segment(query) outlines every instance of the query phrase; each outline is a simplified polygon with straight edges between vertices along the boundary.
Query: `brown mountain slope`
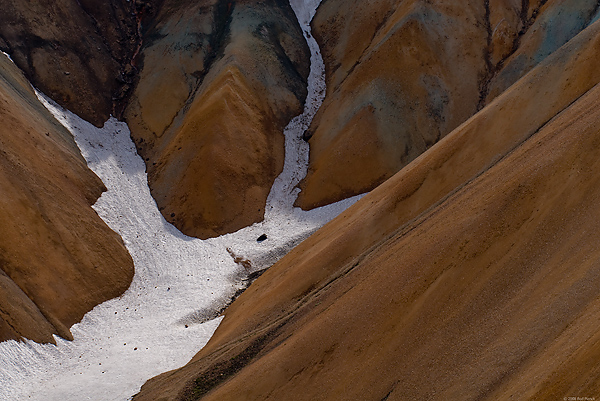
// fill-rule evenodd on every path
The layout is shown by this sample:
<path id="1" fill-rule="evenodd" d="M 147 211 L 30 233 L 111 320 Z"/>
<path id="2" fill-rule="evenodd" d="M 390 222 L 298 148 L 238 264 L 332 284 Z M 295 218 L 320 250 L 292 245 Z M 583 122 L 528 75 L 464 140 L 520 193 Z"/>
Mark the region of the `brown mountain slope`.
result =
<path id="1" fill-rule="evenodd" d="M 370 190 L 398 171 L 523 76 L 536 65 L 586 27 L 598 11 L 598 2 L 591 0 L 573 0 L 529 1 L 499 0 L 482 2 L 408 1 L 387 0 L 365 1 L 355 0 L 350 7 L 343 0 L 327 0 L 321 5 L 313 23 L 315 35 L 321 45 L 328 76 L 327 96 L 309 131 L 311 149 L 309 170 L 296 205 L 306 209 L 326 204 Z"/>
<path id="2" fill-rule="evenodd" d="M 112 114 L 125 119 L 130 126 L 139 151 L 146 161 L 151 190 L 165 218 L 189 235 L 206 238 L 233 231 L 261 220 L 270 186 L 283 167 L 283 128 L 291 118 L 302 111 L 309 68 L 309 53 L 295 16 L 288 1 L 166 0 L 139 1 L 111 0 L 70 0 L 31 2 L 0 0 L 4 18 L 0 21 L 0 49 L 9 53 L 33 84 L 60 104 L 99 127 Z"/>
<path id="3" fill-rule="evenodd" d="M 48 0 L 36 1 L 0 0 L 2 15 L 0 22 L 0 49 L 8 53 L 34 86 L 38 88 L 63 106 L 98 126 L 102 125 L 114 111 L 113 102 L 119 101 L 127 90 L 125 81 L 132 70 L 130 63 L 138 45 L 137 20 L 138 9 L 145 2 L 121 0 Z"/>
<path id="4" fill-rule="evenodd" d="M 209 0 L 205 1 L 165 1 L 152 28 L 145 34 L 140 77 L 125 115 L 140 153 L 147 162 L 151 192 L 164 216 L 186 234 L 202 238 L 212 237 L 239 229 L 262 219 L 267 196 L 274 180 L 283 168 L 284 146 L 283 128 L 291 118 L 301 112 L 306 93 L 306 83 L 309 67 L 309 52 L 293 12 L 287 1 L 241 1 L 233 2 Z"/>
<path id="5" fill-rule="evenodd" d="M 516 38 L 510 53 L 496 64 L 492 63 L 492 77 L 486 85 L 488 93 L 484 94 L 488 103 L 501 93 L 546 57 L 572 38 L 587 26 L 597 17 L 600 10 L 598 2 L 593 0 L 551 0 L 541 2 L 543 6 L 534 11 L 535 15 L 523 19 L 520 35 Z M 492 25 L 497 33 L 505 23 L 506 19 L 497 23 L 492 19 Z"/>
<path id="6" fill-rule="evenodd" d="M 212 399 L 216 400 L 421 399 L 561 399 L 566 395 L 599 396 L 596 354 L 598 323 L 597 287 L 600 279 L 598 264 L 598 156 L 600 113 L 600 77 L 596 69 L 600 46 L 600 24 L 596 23 L 581 33 L 463 125 L 295 249 L 256 281 L 227 311 L 225 319 L 207 346 L 185 367 L 150 380 L 135 399 Z"/>
<path id="7" fill-rule="evenodd" d="M 262 219 L 267 195 L 273 181 L 283 167 L 283 127 L 292 116 L 300 112 L 306 92 L 305 83 L 308 72 L 308 51 L 288 3 L 271 1 L 259 5 L 252 1 L 229 3 L 222 1 L 164 3 L 154 27 L 146 35 L 146 46 L 142 49 L 143 65 L 139 80 L 126 115 L 139 150 L 147 162 L 151 190 L 164 216 L 186 234 L 205 238 L 233 231 Z"/>
<path id="8" fill-rule="evenodd" d="M 100 302 L 117 296 L 127 289 L 133 275 L 132 261 L 120 238 L 109 229 L 90 206 L 105 189 L 103 184 L 87 167 L 70 133 L 58 123 L 37 99 L 29 84 L 18 69 L 5 56 L 0 54 L 0 309 L 0 341 L 24 337 L 40 342 L 53 342 L 52 333 L 70 339 L 69 327 Z"/>

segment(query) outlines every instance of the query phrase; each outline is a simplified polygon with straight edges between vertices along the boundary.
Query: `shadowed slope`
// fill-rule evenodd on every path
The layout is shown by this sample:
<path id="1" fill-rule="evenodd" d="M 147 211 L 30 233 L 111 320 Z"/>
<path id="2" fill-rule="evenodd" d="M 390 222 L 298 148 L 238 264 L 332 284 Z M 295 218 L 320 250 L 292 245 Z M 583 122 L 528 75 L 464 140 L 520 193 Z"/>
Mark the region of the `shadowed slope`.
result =
<path id="1" fill-rule="evenodd" d="M 104 185 L 87 167 L 72 137 L 39 102 L 29 84 L 18 70 L 4 55 L 0 56 L 0 201 L 0 341 L 22 336 L 40 342 L 53 342 L 52 333 L 70 339 L 69 328 L 98 303 L 117 296 L 126 290 L 133 276 L 133 264 L 120 238 L 106 226 L 90 206 L 104 190 Z"/>
<path id="2" fill-rule="evenodd" d="M 0 0 L 2 15 L 0 26 L 0 49 L 8 53 L 34 86 L 38 88 L 59 103 L 97 126 L 101 126 L 111 114 L 116 115 L 113 105 L 123 99 L 129 88 L 129 82 L 134 70 L 130 62 L 138 45 L 137 24 L 136 17 L 145 2 L 120 0 L 49 0 L 36 1 Z"/>
<path id="3" fill-rule="evenodd" d="M 600 283 L 598 240 L 599 156 L 600 87 L 586 92 L 600 81 L 597 69 L 600 25 L 595 23 L 471 119 L 295 249 L 256 281 L 227 311 L 225 319 L 207 346 L 185 367 L 150 380 L 135 399 L 275 399 L 296 400 L 341 399 L 480 399 L 558 397 L 574 394 L 598 396 L 598 379 L 593 361 L 598 306 L 596 289 Z"/>

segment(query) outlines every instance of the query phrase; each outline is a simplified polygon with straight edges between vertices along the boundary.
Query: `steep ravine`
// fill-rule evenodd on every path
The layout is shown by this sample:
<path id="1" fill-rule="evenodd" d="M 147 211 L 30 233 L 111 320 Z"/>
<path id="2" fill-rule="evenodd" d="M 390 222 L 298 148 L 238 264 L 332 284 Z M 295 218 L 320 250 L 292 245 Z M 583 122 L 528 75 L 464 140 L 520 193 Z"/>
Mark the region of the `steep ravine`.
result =
<path id="1" fill-rule="evenodd" d="M 144 162 L 137 154 L 126 125 L 111 119 L 100 129 L 41 97 L 56 117 L 73 135 L 90 168 L 101 178 L 108 190 L 93 207 L 106 223 L 121 236 L 134 261 L 135 273 L 131 286 L 122 296 L 99 305 L 86 315 L 81 322 L 72 327 L 73 341 L 56 338 L 57 345 L 43 345 L 30 341 L 23 342 L 7 341 L 0 344 L 0 399 L 67 400 L 95 399 L 126 400 L 139 390 L 144 381 L 164 371 L 182 366 L 206 343 L 220 322 L 215 316 L 242 284 L 243 279 L 251 273 L 267 267 L 283 256 L 293 246 L 353 203 L 354 199 L 306 212 L 292 206 L 297 194 L 295 186 L 306 170 L 307 149 L 301 149 L 301 136 L 315 113 L 323 93 L 323 69 L 318 60 L 318 48 L 311 42 L 312 63 L 305 112 L 286 127 L 286 161 L 284 169 L 270 193 L 265 220 L 234 233 L 207 240 L 196 239 L 183 235 L 163 218 L 149 192 Z M 318 3 L 313 1 L 310 8 L 298 1 L 293 5 L 306 36 L 310 39 L 308 23 Z"/>
<path id="2" fill-rule="evenodd" d="M 598 286 L 600 282 L 598 159 L 600 136 L 600 72 L 597 68 L 600 38 L 600 22 L 596 22 L 577 35 L 495 100 L 406 167 L 302 243 L 267 271 L 227 309 L 224 319 L 207 345 L 184 367 L 146 382 L 136 400 L 287 400 L 474 400 L 599 398 L 598 359 Z"/>

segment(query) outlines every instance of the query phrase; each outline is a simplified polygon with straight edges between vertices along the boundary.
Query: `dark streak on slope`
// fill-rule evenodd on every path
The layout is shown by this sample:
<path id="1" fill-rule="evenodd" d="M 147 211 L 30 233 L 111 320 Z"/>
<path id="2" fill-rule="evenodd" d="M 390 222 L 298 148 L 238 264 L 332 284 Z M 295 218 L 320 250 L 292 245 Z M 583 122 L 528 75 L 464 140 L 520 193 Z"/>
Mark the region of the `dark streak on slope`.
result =
<path id="1" fill-rule="evenodd" d="M 359 66 L 369 51 L 371 51 L 374 44 L 374 40 L 380 32 L 382 28 L 386 26 L 390 17 L 394 14 L 396 10 L 392 8 L 393 9 L 388 10 L 381 20 L 376 26 L 370 39 L 367 43 L 370 43 L 370 45 L 365 47 L 353 65 L 349 69 L 345 75 L 340 81 L 335 88 L 331 88 L 334 90 L 343 85 L 347 78 L 351 76 L 357 66 Z M 313 30 L 316 39 L 318 43 L 322 43 L 322 39 L 319 39 L 318 30 Z M 326 64 L 326 68 L 330 65 Z M 330 91 L 329 87 L 327 90 Z"/>
<path id="2" fill-rule="evenodd" d="M 229 360 L 223 361 L 218 363 L 212 367 L 194 381 L 193 385 L 186 389 L 181 396 L 182 401 L 191 401 L 199 399 L 226 381 L 252 362 L 252 361 L 269 343 L 276 335 L 285 322 L 283 322 L 278 326 L 265 333 L 258 336 L 242 351 Z"/>
<path id="3" fill-rule="evenodd" d="M 483 49 L 486 68 L 486 75 L 480 80 L 479 87 L 479 101 L 477 107 L 477 111 L 481 110 L 485 105 L 485 100 L 488 94 L 490 82 L 495 73 L 495 66 L 492 65 L 491 56 L 492 50 L 492 36 L 493 34 L 491 26 L 490 16 L 491 14 L 489 0 L 484 0 L 485 12 L 484 21 L 487 34 L 487 46 Z"/>
<path id="4" fill-rule="evenodd" d="M 223 57 L 225 48 L 230 36 L 230 25 L 232 21 L 232 16 L 236 3 L 232 1 L 227 2 L 219 1 L 212 8 L 214 25 L 212 33 L 208 36 L 209 50 L 206 54 L 204 62 L 204 69 L 192 75 L 197 79 L 195 86 L 191 92 L 188 99 L 178 114 L 174 116 L 170 124 L 165 129 L 166 133 L 178 117 L 186 114 L 194 101 L 198 92 L 204 81 L 206 75 L 216 61 Z"/>

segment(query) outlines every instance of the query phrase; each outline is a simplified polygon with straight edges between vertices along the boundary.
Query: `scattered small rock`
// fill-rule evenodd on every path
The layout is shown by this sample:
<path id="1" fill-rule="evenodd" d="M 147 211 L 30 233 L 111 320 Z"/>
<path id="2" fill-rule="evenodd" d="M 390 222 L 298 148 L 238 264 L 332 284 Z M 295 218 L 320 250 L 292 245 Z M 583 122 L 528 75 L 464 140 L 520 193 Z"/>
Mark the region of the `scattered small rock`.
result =
<path id="1" fill-rule="evenodd" d="M 314 134 L 315 133 L 310 130 L 305 130 L 302 135 L 302 139 L 306 142 L 307 142 L 311 139 Z"/>
<path id="2" fill-rule="evenodd" d="M 267 235 L 265 234 L 260 235 L 257 239 L 257 242 L 262 242 L 266 240 L 267 240 Z"/>

